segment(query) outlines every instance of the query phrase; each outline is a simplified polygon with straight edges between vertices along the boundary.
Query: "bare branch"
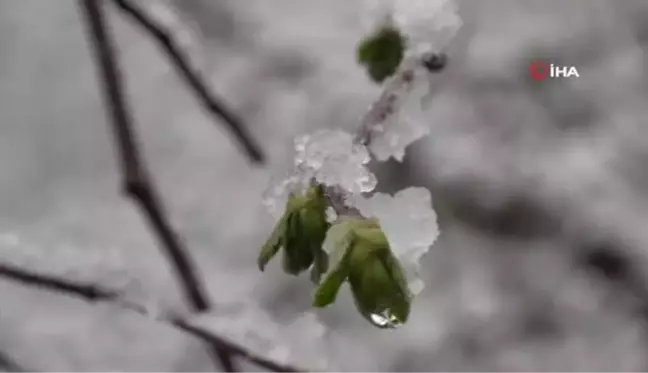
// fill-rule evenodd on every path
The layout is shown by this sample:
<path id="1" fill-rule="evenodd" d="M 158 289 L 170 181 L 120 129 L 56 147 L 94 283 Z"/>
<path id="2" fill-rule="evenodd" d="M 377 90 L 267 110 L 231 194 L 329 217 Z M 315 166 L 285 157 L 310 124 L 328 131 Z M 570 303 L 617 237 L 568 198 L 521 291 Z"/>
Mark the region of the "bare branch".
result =
<path id="1" fill-rule="evenodd" d="M 23 284 L 42 288 L 46 290 L 68 293 L 93 301 L 98 300 L 110 300 L 117 299 L 119 295 L 116 291 L 110 291 L 90 284 L 86 285 L 49 275 L 30 272 L 16 266 L 4 263 L 0 263 L 0 277 L 6 278 Z"/>
<path id="2" fill-rule="evenodd" d="M 81 298 L 89 302 L 99 302 L 103 301 L 113 303 L 124 309 L 136 312 L 145 315 L 145 306 L 121 302 L 119 291 L 88 283 L 83 283 L 55 276 L 40 273 L 1 263 L 0 278 L 16 282 L 25 285 L 44 289 Z M 303 372 L 306 371 L 290 365 L 276 363 L 269 359 L 256 355 L 244 347 L 230 341 L 202 328 L 188 323 L 180 317 L 157 318 L 156 321 L 166 323 L 214 346 L 232 356 L 238 356 L 271 371 L 280 372 Z M 3 364 L 2 354 L 0 354 L 0 364 Z"/>
<path id="3" fill-rule="evenodd" d="M 178 47 L 168 31 L 159 25 L 140 9 L 135 6 L 128 0 L 112 0 L 120 10 L 154 39 L 170 60 L 173 66 L 184 80 L 210 114 L 220 117 L 236 138 L 252 161 L 256 163 L 264 163 L 264 157 L 261 148 L 253 139 L 247 130 L 241 119 L 236 116 L 207 86 L 191 67 L 187 57 L 183 55 L 182 48 Z"/>
<path id="4" fill-rule="evenodd" d="M 120 156 L 124 187 L 124 191 L 140 209 L 147 219 L 153 231 L 158 237 L 161 247 L 170 265 L 173 266 L 180 280 L 186 297 L 193 311 L 206 311 L 211 307 L 208 297 L 198 277 L 197 271 L 182 243 L 167 221 L 165 212 L 159 194 L 152 183 L 139 151 L 139 143 L 134 129 L 125 98 L 125 90 L 116 59 L 116 52 L 108 33 L 100 0 L 79 0 L 81 9 L 86 20 L 91 42 L 98 65 L 108 111 L 117 149 Z M 214 346 L 213 352 L 226 371 L 236 371 L 230 355 Z"/>

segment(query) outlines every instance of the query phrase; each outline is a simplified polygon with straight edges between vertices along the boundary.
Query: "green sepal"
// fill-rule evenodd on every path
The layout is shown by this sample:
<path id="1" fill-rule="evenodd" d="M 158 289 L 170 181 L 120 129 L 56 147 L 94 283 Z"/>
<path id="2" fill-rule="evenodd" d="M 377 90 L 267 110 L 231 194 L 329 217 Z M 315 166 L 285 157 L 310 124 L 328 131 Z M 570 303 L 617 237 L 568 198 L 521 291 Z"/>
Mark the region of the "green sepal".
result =
<path id="1" fill-rule="evenodd" d="M 282 264 L 284 271 L 288 274 L 293 275 L 297 275 L 310 267 L 313 261 L 313 254 L 308 246 L 303 245 L 308 242 L 303 227 L 302 221 L 298 211 L 290 214 L 284 242 L 284 254 Z"/>
<path id="2" fill-rule="evenodd" d="M 346 251 L 338 263 L 336 268 L 330 272 L 322 284 L 317 289 L 314 296 L 312 306 L 320 308 L 325 307 L 334 302 L 341 287 L 348 276 L 350 268 L 349 259 L 353 246 L 353 239 L 347 243 L 346 248 L 338 248 Z"/>
<path id="3" fill-rule="evenodd" d="M 284 214 L 277 223 L 274 229 L 269 238 L 263 246 L 257 260 L 258 268 L 263 272 L 267 264 L 277 253 L 283 244 L 284 235 L 285 235 L 287 215 Z"/>

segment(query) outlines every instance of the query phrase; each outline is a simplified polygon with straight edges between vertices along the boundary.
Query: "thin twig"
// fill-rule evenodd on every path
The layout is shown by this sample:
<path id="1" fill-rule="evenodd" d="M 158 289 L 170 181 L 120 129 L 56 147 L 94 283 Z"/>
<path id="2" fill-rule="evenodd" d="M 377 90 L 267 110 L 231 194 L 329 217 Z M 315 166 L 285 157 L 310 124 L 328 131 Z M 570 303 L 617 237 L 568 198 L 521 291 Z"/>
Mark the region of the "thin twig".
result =
<path id="1" fill-rule="evenodd" d="M 221 118 L 243 148 L 252 161 L 256 163 L 263 163 L 265 158 L 259 145 L 255 141 L 241 120 L 211 91 L 190 65 L 187 57 L 183 55 L 182 48 L 178 47 L 168 31 L 159 25 L 145 13 L 127 0 L 112 0 L 125 15 L 130 18 L 156 41 L 159 46 L 170 60 L 173 66 L 189 87 L 196 95 L 202 104 L 211 114 Z"/>
<path id="2" fill-rule="evenodd" d="M 144 306 L 121 302 L 119 291 L 88 283 L 84 283 L 46 274 L 42 274 L 37 272 L 10 265 L 0 263 L 0 278 L 20 283 L 20 284 L 44 289 L 81 298 L 89 302 L 110 302 L 125 310 L 132 311 L 145 315 Z M 268 370 L 278 372 L 303 372 L 306 371 L 290 365 L 277 363 L 267 358 L 256 355 L 244 347 L 240 346 L 198 326 L 192 325 L 179 317 L 155 318 L 156 322 L 162 322 L 215 346 L 233 356 L 239 356 Z M 0 364 L 2 364 L 2 358 L 0 354 Z"/>
<path id="3" fill-rule="evenodd" d="M 93 285 L 86 285 L 49 275 L 32 272 L 27 271 L 19 267 L 10 264 L 0 263 L 0 277 L 8 278 L 14 281 L 27 285 L 39 287 L 48 290 L 69 293 L 90 300 L 110 300 L 117 299 L 120 295 L 115 291 L 109 291 Z"/>
<path id="4" fill-rule="evenodd" d="M 211 306 L 196 269 L 178 236 L 167 221 L 165 212 L 159 194 L 152 183 L 139 151 L 139 143 L 134 129 L 125 98 L 125 91 L 121 74 L 116 61 L 116 52 L 108 33 L 103 11 L 98 0 L 79 0 L 88 29 L 91 42 L 99 70 L 109 116 L 120 160 L 124 191 L 146 217 L 153 231 L 158 237 L 161 248 L 178 275 L 186 297 L 193 311 L 202 312 L 207 311 Z M 225 371 L 236 371 L 230 355 L 213 345 L 213 352 Z"/>

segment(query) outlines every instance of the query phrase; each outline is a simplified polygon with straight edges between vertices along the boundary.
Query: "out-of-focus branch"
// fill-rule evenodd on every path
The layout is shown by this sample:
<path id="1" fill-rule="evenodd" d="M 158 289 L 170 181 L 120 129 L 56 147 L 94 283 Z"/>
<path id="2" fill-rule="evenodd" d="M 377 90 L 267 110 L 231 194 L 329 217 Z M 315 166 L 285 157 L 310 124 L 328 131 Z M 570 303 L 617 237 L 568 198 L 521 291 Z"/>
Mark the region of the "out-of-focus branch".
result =
<path id="1" fill-rule="evenodd" d="M 2 370 L 10 372 L 25 372 L 29 371 L 32 372 L 34 371 L 30 369 L 26 369 L 20 365 L 8 356 L 4 352 L 0 351 L 0 370 Z"/>
<path id="2" fill-rule="evenodd" d="M 145 315 L 145 306 L 121 302 L 119 291 L 88 283 L 84 283 L 46 274 L 43 274 L 7 264 L 0 263 L 0 278 L 22 284 L 81 298 L 90 302 L 111 302 L 126 310 L 133 311 Z M 200 327 L 188 323 L 181 318 L 175 317 L 157 318 L 156 321 L 168 324 L 212 345 L 217 346 L 220 350 L 225 351 L 231 356 L 238 356 L 271 371 L 280 372 L 301 372 L 306 371 L 293 366 L 277 363 L 267 358 L 257 355 L 245 348 Z M 3 356 L 0 352 L 0 365 L 4 364 Z"/>
<path id="3" fill-rule="evenodd" d="M 158 236 L 160 247 L 178 276 L 185 295 L 193 311 L 201 312 L 209 310 L 211 306 L 196 269 L 184 247 L 181 240 L 168 223 L 161 199 L 151 180 L 139 150 L 139 143 L 134 129 L 126 99 L 122 76 L 116 61 L 116 52 L 109 34 L 100 0 L 79 0 L 80 8 L 88 27 L 89 39 L 93 49 L 99 71 L 110 122 L 115 140 L 115 144 L 120 160 L 124 191 L 145 216 L 153 232 Z M 226 372 L 236 371 L 230 354 L 216 346 L 212 346 L 214 354 Z"/>
<path id="4" fill-rule="evenodd" d="M 110 291 L 90 284 L 86 285 L 63 279 L 45 274 L 41 274 L 27 271 L 19 267 L 10 264 L 0 263 L 0 277 L 9 279 L 26 285 L 38 287 L 48 290 L 62 292 L 72 294 L 90 300 L 108 300 L 117 299 L 120 295 L 115 291 Z"/>
<path id="5" fill-rule="evenodd" d="M 190 65 L 189 60 L 183 53 L 182 48 L 178 47 L 169 32 L 159 25 L 144 12 L 127 0 L 112 0 L 123 14 L 131 19 L 156 41 L 162 50 L 170 60 L 173 66 L 189 87 L 196 95 L 204 107 L 213 115 L 220 118 L 232 133 L 253 162 L 263 163 L 264 157 L 262 150 L 247 130 L 241 119 L 239 118 L 211 91 Z"/>

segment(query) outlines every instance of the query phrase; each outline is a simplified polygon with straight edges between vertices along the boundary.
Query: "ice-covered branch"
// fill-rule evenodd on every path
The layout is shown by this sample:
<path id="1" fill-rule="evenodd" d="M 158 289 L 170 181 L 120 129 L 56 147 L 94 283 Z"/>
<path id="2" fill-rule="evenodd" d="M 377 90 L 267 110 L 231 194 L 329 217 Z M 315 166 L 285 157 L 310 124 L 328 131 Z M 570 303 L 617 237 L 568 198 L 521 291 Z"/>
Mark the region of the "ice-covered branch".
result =
<path id="1" fill-rule="evenodd" d="M 210 114 L 220 118 L 232 133 L 250 159 L 257 163 L 263 163 L 265 158 L 261 148 L 253 138 L 240 118 L 231 111 L 225 103 L 212 92 L 192 67 L 188 57 L 184 55 L 183 50 L 176 43 L 168 30 L 160 25 L 143 11 L 128 0 L 112 0 L 120 11 L 129 18 L 155 41 L 170 60 L 173 66 Z"/>
<path id="2" fill-rule="evenodd" d="M 109 302 L 114 304 L 125 311 L 132 311 L 146 316 L 146 307 L 135 303 L 122 301 L 120 291 L 103 287 L 96 284 L 81 282 L 28 270 L 0 262 L 0 278 L 21 284 L 77 297 L 90 302 Z M 280 372 L 293 372 L 306 371 L 290 365 L 281 364 L 262 356 L 258 355 L 244 347 L 219 336 L 201 327 L 188 322 L 183 318 L 175 316 L 165 316 L 154 319 L 158 322 L 162 322 L 217 347 L 231 356 L 238 356 L 271 371 Z M 0 352 L 0 366 L 12 360 L 3 358 Z M 11 371 L 24 371 L 13 369 Z"/>

